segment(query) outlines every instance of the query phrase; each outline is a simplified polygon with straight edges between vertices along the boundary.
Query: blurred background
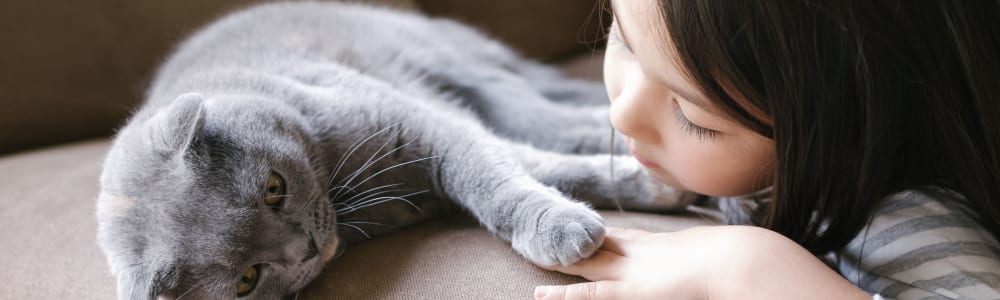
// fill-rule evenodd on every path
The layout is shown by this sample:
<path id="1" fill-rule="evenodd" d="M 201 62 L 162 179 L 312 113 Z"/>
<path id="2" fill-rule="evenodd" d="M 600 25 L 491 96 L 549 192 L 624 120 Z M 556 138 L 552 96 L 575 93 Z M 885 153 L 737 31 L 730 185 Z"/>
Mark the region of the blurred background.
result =
<path id="1" fill-rule="evenodd" d="M 78 1 L 40 0 L 0 0 L 0 151 L 0 155 L 68 142 L 111 136 L 142 99 L 143 93 L 157 66 L 180 40 L 199 27 L 231 10 L 263 1 L 257 0 L 92 0 Z M 610 24 L 610 18 L 600 7 L 600 0 L 374 0 L 365 1 L 457 19 L 478 27 L 489 35 L 508 43 L 524 55 L 547 62 L 560 63 L 570 58 L 602 48 L 602 28 Z"/>

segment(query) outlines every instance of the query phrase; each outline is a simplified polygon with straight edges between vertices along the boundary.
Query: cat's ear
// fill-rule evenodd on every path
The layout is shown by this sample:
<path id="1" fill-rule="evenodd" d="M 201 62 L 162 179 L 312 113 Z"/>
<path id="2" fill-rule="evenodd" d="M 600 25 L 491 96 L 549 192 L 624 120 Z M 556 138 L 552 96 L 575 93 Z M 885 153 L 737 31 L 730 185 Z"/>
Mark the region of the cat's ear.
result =
<path id="1" fill-rule="evenodd" d="M 117 278 L 117 289 L 118 299 L 155 299 L 164 291 L 168 289 L 165 276 L 156 276 L 152 273 L 148 272 L 145 268 L 139 267 L 132 267 L 119 274 Z"/>
<path id="2" fill-rule="evenodd" d="M 196 93 L 188 93 L 180 96 L 172 103 L 148 121 L 151 144 L 155 150 L 164 152 L 181 153 L 188 149 L 190 145 L 204 124 L 204 114 L 203 96 Z"/>
<path id="3" fill-rule="evenodd" d="M 117 289 L 118 299 L 153 299 L 154 295 L 153 288 L 153 281 L 151 275 L 136 268 L 131 268 L 117 275 Z"/>

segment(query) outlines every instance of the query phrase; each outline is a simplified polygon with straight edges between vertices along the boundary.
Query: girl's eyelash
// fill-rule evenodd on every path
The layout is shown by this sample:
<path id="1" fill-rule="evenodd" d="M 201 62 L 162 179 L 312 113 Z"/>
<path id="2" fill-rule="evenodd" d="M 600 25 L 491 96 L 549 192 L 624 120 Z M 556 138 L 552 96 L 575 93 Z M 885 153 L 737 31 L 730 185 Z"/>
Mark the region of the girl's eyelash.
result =
<path id="1" fill-rule="evenodd" d="M 719 131 L 708 129 L 697 125 L 693 123 L 685 116 L 678 103 L 676 99 L 673 101 L 674 109 L 674 113 L 677 120 L 681 125 L 682 129 L 690 134 L 694 135 L 702 141 L 709 140 L 717 138 L 720 133 Z"/>

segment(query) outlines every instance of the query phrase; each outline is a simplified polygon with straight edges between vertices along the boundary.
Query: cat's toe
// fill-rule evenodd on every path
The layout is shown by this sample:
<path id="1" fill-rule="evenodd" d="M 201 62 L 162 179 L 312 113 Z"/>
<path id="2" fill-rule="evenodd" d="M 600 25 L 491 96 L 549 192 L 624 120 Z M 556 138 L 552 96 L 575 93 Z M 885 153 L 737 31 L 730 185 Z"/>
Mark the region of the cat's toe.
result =
<path id="1" fill-rule="evenodd" d="M 580 203 L 571 203 L 567 205 L 554 205 L 542 213 L 533 226 L 516 233 L 512 241 L 515 249 L 527 258 L 537 264 L 544 265 L 569 265 L 593 254 L 603 241 L 605 232 L 603 220 L 597 213 Z"/>

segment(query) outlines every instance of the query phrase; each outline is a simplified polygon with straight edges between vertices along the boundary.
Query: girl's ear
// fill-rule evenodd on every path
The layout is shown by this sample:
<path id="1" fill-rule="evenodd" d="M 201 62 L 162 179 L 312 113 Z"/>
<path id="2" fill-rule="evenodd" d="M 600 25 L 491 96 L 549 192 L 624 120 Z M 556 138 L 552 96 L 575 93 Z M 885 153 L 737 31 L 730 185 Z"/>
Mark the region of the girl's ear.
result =
<path id="1" fill-rule="evenodd" d="M 147 121 L 148 140 L 155 151 L 165 153 L 182 153 L 188 149 L 191 143 L 204 124 L 204 116 L 203 97 L 196 93 L 183 94 L 166 108 Z"/>

